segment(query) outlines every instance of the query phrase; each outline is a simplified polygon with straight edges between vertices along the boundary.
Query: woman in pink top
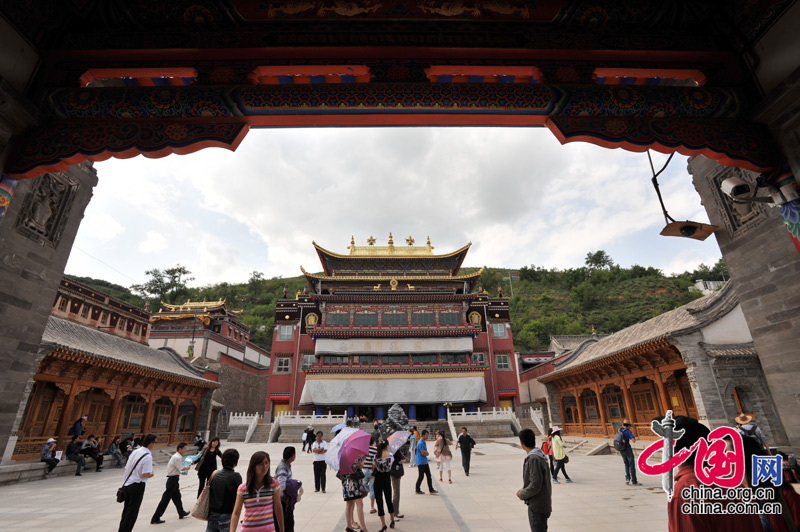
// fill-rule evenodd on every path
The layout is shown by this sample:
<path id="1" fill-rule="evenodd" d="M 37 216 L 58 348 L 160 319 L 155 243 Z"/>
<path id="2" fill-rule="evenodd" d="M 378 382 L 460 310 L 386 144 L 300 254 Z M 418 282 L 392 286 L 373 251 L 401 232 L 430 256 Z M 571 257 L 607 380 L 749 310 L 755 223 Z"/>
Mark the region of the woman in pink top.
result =
<path id="1" fill-rule="evenodd" d="M 283 531 L 284 527 L 281 500 L 280 483 L 270 475 L 270 458 L 267 452 L 259 451 L 252 455 L 248 469 L 246 482 L 239 486 L 235 505 L 231 519 L 230 532 L 236 532 L 243 505 L 244 507 L 244 518 L 242 522 L 242 531 L 255 532 L 266 532 Z M 275 520 L 278 524 L 277 529 Z"/>

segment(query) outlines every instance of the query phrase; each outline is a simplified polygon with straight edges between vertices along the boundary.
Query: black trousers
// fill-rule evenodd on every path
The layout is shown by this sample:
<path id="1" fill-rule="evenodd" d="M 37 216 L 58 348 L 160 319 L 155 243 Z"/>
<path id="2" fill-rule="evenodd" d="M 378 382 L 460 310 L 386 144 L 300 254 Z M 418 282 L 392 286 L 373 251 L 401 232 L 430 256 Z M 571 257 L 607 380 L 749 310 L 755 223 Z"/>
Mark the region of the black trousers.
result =
<path id="1" fill-rule="evenodd" d="M 390 515 L 394 515 L 395 511 L 392 498 L 391 478 L 389 473 L 375 473 L 374 489 L 375 497 L 378 509 L 378 516 L 384 516 L 384 498 L 386 502 L 386 509 Z"/>
<path id="2" fill-rule="evenodd" d="M 418 472 L 418 478 L 416 484 L 416 491 L 421 491 L 420 488 L 423 480 L 423 476 L 427 476 L 427 481 L 429 492 L 434 492 L 429 464 L 417 464 Z"/>
<path id="3" fill-rule="evenodd" d="M 198 471 L 199 484 L 198 488 L 197 497 L 199 499 L 205 486 L 207 482 L 210 478 L 214 471 L 210 471 L 207 475 Z"/>
<path id="4" fill-rule="evenodd" d="M 315 486 L 315 490 L 321 490 L 325 491 L 326 487 L 326 469 L 327 465 L 325 461 L 314 461 L 313 466 Z"/>
<path id="5" fill-rule="evenodd" d="M 47 473 L 48 474 L 58 465 L 59 461 L 53 458 L 49 458 L 51 459 L 42 459 L 41 462 L 44 462 L 48 464 L 48 468 Z"/>
<path id="6" fill-rule="evenodd" d="M 81 470 L 86 467 L 86 460 L 82 455 L 74 454 L 67 457 L 69 461 L 75 461 L 77 467 L 76 471 L 76 475 L 81 474 Z"/>
<path id="7" fill-rule="evenodd" d="M 184 512 L 180 491 L 179 480 L 179 475 L 167 476 L 166 488 L 151 520 L 159 520 L 166 510 L 170 501 L 173 502 L 179 515 L 182 516 Z"/>
<path id="8" fill-rule="evenodd" d="M 282 532 L 294 532 L 294 508 L 289 508 L 285 502 L 285 500 L 282 496 L 282 504 L 284 519 L 284 528 Z"/>
<path id="9" fill-rule="evenodd" d="M 462 462 L 462 466 L 464 470 L 466 475 L 469 475 L 470 462 L 471 458 L 471 450 L 466 448 L 466 450 L 462 448 L 461 450 Z"/>
<path id="10" fill-rule="evenodd" d="M 139 482 L 123 487 L 125 495 L 124 506 L 118 532 L 131 532 L 133 529 L 138 516 L 139 511 L 143 498 L 145 490 L 145 482 Z"/>

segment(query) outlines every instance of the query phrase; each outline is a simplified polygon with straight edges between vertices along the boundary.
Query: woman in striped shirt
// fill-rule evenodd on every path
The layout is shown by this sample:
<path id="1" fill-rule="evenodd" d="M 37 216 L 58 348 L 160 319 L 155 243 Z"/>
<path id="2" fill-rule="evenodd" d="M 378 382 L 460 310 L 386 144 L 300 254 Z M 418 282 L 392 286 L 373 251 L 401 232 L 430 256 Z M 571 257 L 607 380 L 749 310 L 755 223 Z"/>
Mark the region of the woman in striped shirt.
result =
<path id="1" fill-rule="evenodd" d="M 244 518 L 242 522 L 242 531 L 253 532 L 266 532 L 283 531 L 284 527 L 281 500 L 280 483 L 270 475 L 270 458 L 267 452 L 259 451 L 252 455 L 247 472 L 247 481 L 238 487 L 236 501 L 231 520 L 230 532 L 236 532 L 243 505 L 244 507 Z"/>

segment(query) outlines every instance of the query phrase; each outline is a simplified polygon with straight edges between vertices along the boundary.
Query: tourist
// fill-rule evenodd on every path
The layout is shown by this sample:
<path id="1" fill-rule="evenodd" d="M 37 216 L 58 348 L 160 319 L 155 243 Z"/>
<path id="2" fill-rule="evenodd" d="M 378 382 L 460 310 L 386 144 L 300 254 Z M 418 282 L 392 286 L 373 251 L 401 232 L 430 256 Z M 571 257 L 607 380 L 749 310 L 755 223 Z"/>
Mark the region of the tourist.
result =
<path id="1" fill-rule="evenodd" d="M 378 513 L 375 507 L 374 480 L 373 469 L 373 461 L 377 452 L 377 439 L 374 433 L 370 436 L 369 448 L 369 452 L 365 460 L 363 469 L 364 477 L 363 483 L 369 494 L 370 498 L 370 514 Z"/>
<path id="2" fill-rule="evenodd" d="M 281 491 L 281 500 L 284 527 L 282 527 L 283 532 L 294 532 L 294 516 L 293 514 L 294 504 L 287 496 L 287 482 L 293 478 L 291 464 L 296 460 L 296 448 L 293 446 L 284 447 L 282 459 L 276 468 L 275 475 L 275 479 L 279 482 L 279 486 Z"/>
<path id="3" fill-rule="evenodd" d="M 183 457 L 186 451 L 186 443 L 182 442 L 177 445 L 176 452 L 169 460 L 166 473 L 167 478 L 165 490 L 152 518 L 151 519 L 151 524 L 160 524 L 166 522 L 161 519 L 170 501 L 172 501 L 176 508 L 180 520 L 191 514 L 183 509 L 179 483 L 181 472 L 190 469 L 190 466 L 183 466 Z"/>
<path id="4" fill-rule="evenodd" d="M 475 445 L 475 441 L 468 433 L 467 427 L 462 427 L 461 431 L 456 444 L 456 449 L 461 449 L 462 465 L 466 476 L 469 476 L 470 463 L 471 459 L 471 450 Z"/>
<path id="5" fill-rule="evenodd" d="M 198 434 L 194 436 L 193 441 L 193 446 L 197 447 L 198 452 L 201 452 L 205 446 L 206 443 L 202 438 L 200 434 Z"/>
<path id="6" fill-rule="evenodd" d="M 437 459 L 437 468 L 440 476 L 439 481 L 443 483 L 443 471 L 447 470 L 448 476 L 448 482 L 452 485 L 451 470 L 452 453 L 450 449 L 450 443 L 447 439 L 443 431 L 439 431 L 434 446 L 434 455 Z"/>
<path id="7" fill-rule="evenodd" d="M 153 464 L 151 450 L 156 441 L 156 435 L 148 434 L 142 439 L 142 446 L 131 453 L 124 472 L 125 479 L 123 484 L 124 504 L 118 532 L 131 532 L 135 524 L 144 495 L 146 481 L 153 476 Z"/>
<path id="8" fill-rule="evenodd" d="M 410 460 L 409 467 L 416 467 L 416 446 L 419 439 L 415 425 L 412 429 L 410 439 Z"/>
<path id="9" fill-rule="evenodd" d="M 630 429 L 631 425 L 629 421 L 625 418 L 622 425 L 618 430 L 617 438 L 621 438 L 624 449 L 620 451 L 625 467 L 625 472 L 626 484 L 631 484 L 635 486 L 643 485 L 637 481 L 635 457 L 633 450 L 630 443 L 637 440 Z"/>
<path id="10" fill-rule="evenodd" d="M 402 464 L 408 462 L 405 455 L 401 449 L 398 449 L 394 456 L 392 467 L 390 473 L 391 477 L 392 497 L 392 501 L 395 512 L 395 518 L 400 519 L 404 517 L 403 515 L 399 513 L 400 503 L 400 488 L 401 480 L 404 475 L 404 469 Z"/>
<path id="11" fill-rule="evenodd" d="M 96 463 L 96 467 L 95 471 L 98 472 L 102 471 L 102 466 L 104 458 L 94 434 L 90 434 L 81 446 L 81 452 L 85 457 L 93 459 Z"/>
<path id="12" fill-rule="evenodd" d="M 418 470 L 418 479 L 417 479 L 415 492 L 418 494 L 424 494 L 420 489 L 424 477 L 426 475 L 429 492 L 432 494 L 439 493 L 433 488 L 431 475 L 427 457 L 428 455 L 427 447 L 426 443 L 428 435 L 428 430 L 423 430 L 421 434 L 421 438 L 416 447 L 416 459 Z"/>
<path id="13" fill-rule="evenodd" d="M 123 456 L 119 442 L 120 438 L 119 436 L 115 436 L 110 444 L 108 448 L 108 453 L 111 457 L 115 459 L 116 463 L 115 467 L 119 468 L 123 467 Z"/>
<path id="14" fill-rule="evenodd" d="M 361 532 L 368 532 L 365 525 L 362 499 L 367 495 L 368 491 L 364 486 L 363 482 L 364 476 L 364 466 L 366 457 L 363 456 L 352 465 L 352 474 L 343 475 L 337 474 L 340 478 L 342 482 L 343 492 L 343 497 L 346 504 L 346 532 L 355 532 L 356 524 L 354 517 L 354 510 L 357 510 L 358 522 Z"/>
<path id="15" fill-rule="evenodd" d="M 686 502 L 694 503 L 719 502 L 715 500 L 708 500 L 697 498 L 687 500 L 683 496 L 685 488 L 694 487 L 698 488 L 702 485 L 695 475 L 694 470 L 696 452 L 692 452 L 688 459 L 679 466 L 674 474 L 673 494 L 668 503 L 668 532 L 704 532 L 712 530 L 716 532 L 763 532 L 764 530 L 757 515 L 751 514 L 724 514 L 684 513 L 682 507 Z M 683 435 L 675 441 L 674 448 L 675 454 L 684 449 L 689 449 L 702 438 L 707 438 L 710 433 L 708 428 L 694 419 L 686 416 L 674 416 L 676 431 L 684 430 Z M 660 423 L 665 418 L 661 416 L 654 419 Z"/>
<path id="16" fill-rule="evenodd" d="M 555 473 L 554 467 L 553 450 L 551 439 L 552 439 L 552 427 L 548 431 L 547 436 L 542 444 L 542 451 L 547 457 L 549 461 L 550 474 L 553 478 Z"/>
<path id="17" fill-rule="evenodd" d="M 213 472 L 217 470 L 217 457 L 221 457 L 220 444 L 220 438 L 214 437 L 209 443 L 195 467 L 198 472 L 199 483 L 197 497 L 199 498 L 208 480 Z"/>
<path id="18" fill-rule="evenodd" d="M 550 477 L 548 469 L 548 464 L 543 451 L 536 447 L 535 433 L 530 429 L 522 429 L 519 434 L 520 445 L 527 454 L 523 466 L 523 488 L 517 491 L 517 497 L 528 505 L 528 516 L 531 532 L 547 532 L 547 521 L 552 511 L 552 498 Z"/>
<path id="19" fill-rule="evenodd" d="M 322 493 L 325 493 L 326 483 L 326 470 L 327 466 L 325 461 L 328 445 L 323 439 L 323 432 L 319 430 L 316 434 L 316 440 L 312 445 L 311 451 L 314 455 L 313 460 L 313 467 L 315 483 L 315 492 L 322 490 Z"/>
<path id="20" fill-rule="evenodd" d="M 388 449 L 388 441 L 384 440 L 377 443 L 377 450 L 375 458 L 373 462 L 374 488 L 378 509 L 378 515 L 381 521 L 382 529 L 378 532 L 386 532 L 386 525 L 384 507 L 384 501 L 391 518 L 390 527 L 394 529 L 395 525 L 394 515 L 395 511 L 392 499 L 392 492 L 390 471 L 394 459 Z"/>
<path id="21" fill-rule="evenodd" d="M 124 438 L 120 444 L 120 450 L 122 454 L 123 458 L 127 459 L 133 450 L 132 447 L 133 439 L 129 436 Z"/>
<path id="22" fill-rule="evenodd" d="M 73 435 L 65 451 L 66 456 L 68 460 L 76 462 L 76 476 L 82 476 L 81 469 L 88 469 L 86 465 L 86 461 L 83 455 L 80 453 L 82 444 L 79 435 Z"/>
<path id="23" fill-rule="evenodd" d="M 306 452 L 311 454 L 311 448 L 313 443 L 315 439 L 315 432 L 312 426 L 308 426 L 306 433 L 307 435 L 306 442 L 307 440 L 307 448 Z"/>
<path id="24" fill-rule="evenodd" d="M 281 493 L 279 480 L 271 478 L 269 471 L 271 461 L 267 452 L 259 451 L 252 455 L 248 468 L 245 482 L 238 486 L 236 500 L 231 517 L 229 532 L 237 532 L 241 513 L 244 506 L 244 517 L 242 521 L 242 530 L 253 532 L 270 532 L 274 531 L 285 532 L 283 511 L 280 501 Z"/>
<path id="25" fill-rule="evenodd" d="M 49 478 L 49 476 L 53 469 L 58 465 L 59 461 L 53 456 L 53 452 L 55 448 L 56 444 L 56 440 L 53 438 L 49 438 L 43 447 L 40 452 L 40 462 L 44 462 L 48 464 L 48 468 L 45 474 L 45 478 Z"/>
<path id="26" fill-rule="evenodd" d="M 227 449 L 221 456 L 222 469 L 215 474 L 213 481 L 209 486 L 209 511 L 206 532 L 229 532 L 231 520 L 237 496 L 237 489 L 242 483 L 241 475 L 233 470 L 238 465 L 239 454 L 236 449 Z"/>
<path id="27" fill-rule="evenodd" d="M 565 469 L 565 465 L 567 458 L 563 441 L 561 437 L 561 428 L 557 426 L 552 427 L 551 442 L 552 445 L 554 458 L 556 462 L 556 465 L 553 476 L 553 483 L 560 484 L 558 477 L 558 471 L 562 472 L 567 483 L 571 483 L 572 482 Z"/>
<path id="28" fill-rule="evenodd" d="M 750 414 L 741 414 L 735 418 L 736 430 L 743 436 L 748 436 L 757 440 L 763 448 L 764 447 L 769 452 L 769 448 L 766 436 L 761 428 L 759 427 L 753 422 L 754 416 Z"/>
<path id="29" fill-rule="evenodd" d="M 67 434 L 67 435 L 71 436 L 75 435 L 80 436 L 84 434 L 85 432 L 84 422 L 88 419 L 88 415 L 83 415 L 73 423 Z"/>

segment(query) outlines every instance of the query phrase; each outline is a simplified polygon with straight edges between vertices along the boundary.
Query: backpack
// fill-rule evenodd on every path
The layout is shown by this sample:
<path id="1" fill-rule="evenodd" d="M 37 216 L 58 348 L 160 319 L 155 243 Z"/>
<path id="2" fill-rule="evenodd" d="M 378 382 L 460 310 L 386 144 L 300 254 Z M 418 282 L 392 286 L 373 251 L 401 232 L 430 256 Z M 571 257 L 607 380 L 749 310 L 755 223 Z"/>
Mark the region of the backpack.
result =
<path id="1" fill-rule="evenodd" d="M 625 435 L 625 431 L 621 428 L 616 434 L 613 443 L 614 449 L 621 452 L 626 450 L 628 443 L 628 439 Z"/>
<path id="2" fill-rule="evenodd" d="M 542 447 L 542 451 L 543 451 L 545 455 L 550 455 L 552 446 L 551 441 L 547 440 L 543 442 Z"/>

